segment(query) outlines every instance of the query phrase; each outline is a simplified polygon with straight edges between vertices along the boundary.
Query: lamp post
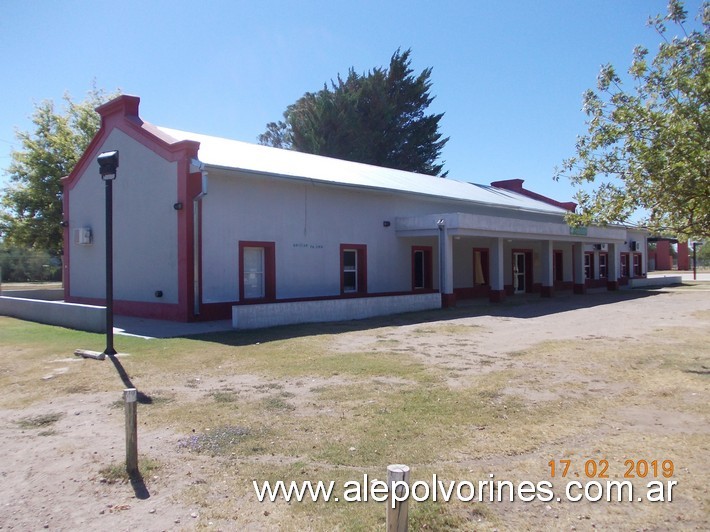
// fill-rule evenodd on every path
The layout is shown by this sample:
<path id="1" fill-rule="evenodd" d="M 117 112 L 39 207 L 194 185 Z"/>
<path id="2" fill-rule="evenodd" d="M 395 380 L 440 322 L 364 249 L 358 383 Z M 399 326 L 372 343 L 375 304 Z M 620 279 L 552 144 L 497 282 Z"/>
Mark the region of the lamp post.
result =
<path id="1" fill-rule="evenodd" d="M 100 169 L 101 178 L 105 183 L 105 201 L 106 205 L 105 209 L 106 223 L 106 348 L 103 354 L 111 356 L 116 354 L 113 344 L 113 236 L 112 213 L 113 209 L 112 202 L 112 185 L 113 181 L 116 177 L 117 169 L 119 165 L 119 151 L 108 151 L 100 154 L 97 159 Z"/>
<path id="2" fill-rule="evenodd" d="M 442 303 L 442 308 L 444 306 L 446 275 L 446 249 L 445 245 L 446 237 L 446 224 L 444 218 L 437 220 L 437 225 L 439 232 L 439 285 Z"/>

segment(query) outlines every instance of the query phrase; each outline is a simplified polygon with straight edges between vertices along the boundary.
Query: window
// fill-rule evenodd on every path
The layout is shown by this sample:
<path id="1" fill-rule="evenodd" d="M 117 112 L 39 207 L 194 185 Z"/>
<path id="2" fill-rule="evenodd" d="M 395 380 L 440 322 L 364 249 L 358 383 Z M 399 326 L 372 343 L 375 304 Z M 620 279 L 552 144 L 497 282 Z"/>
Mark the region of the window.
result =
<path id="1" fill-rule="evenodd" d="M 641 277 L 642 275 L 641 258 L 641 254 L 639 253 L 634 253 L 633 256 L 633 273 L 635 277 Z"/>
<path id="2" fill-rule="evenodd" d="M 347 250 L 343 250 L 343 292 L 357 292 L 358 288 L 357 277 L 358 279 L 357 256 L 357 250 L 345 249 Z"/>
<path id="3" fill-rule="evenodd" d="M 367 293 L 367 277 L 366 266 L 367 262 L 365 245 L 361 245 L 341 244 L 340 248 L 341 254 L 341 293 L 345 294 L 360 293 Z"/>
<path id="4" fill-rule="evenodd" d="M 245 247 L 243 250 L 244 274 L 244 298 L 263 298 L 265 295 L 264 272 L 264 248 L 260 247 Z"/>
<path id="5" fill-rule="evenodd" d="M 427 290 L 432 289 L 432 248 L 427 246 L 412 246 L 412 290 Z"/>
<path id="6" fill-rule="evenodd" d="M 622 278 L 626 278 L 629 277 L 629 257 L 628 253 L 620 253 L 620 273 Z"/>
<path id="7" fill-rule="evenodd" d="M 594 268 L 593 253 L 585 253 L 584 258 L 584 267 L 585 279 L 594 279 Z"/>
<path id="8" fill-rule="evenodd" d="M 559 250 L 555 250 L 553 253 L 553 280 L 557 282 L 561 282 L 564 280 L 563 271 L 563 256 L 564 258 L 563 251 Z"/>
<path id="9" fill-rule="evenodd" d="M 271 300 L 275 298 L 275 269 L 274 252 L 275 246 L 273 242 L 259 242 L 239 241 L 239 266 L 240 272 L 239 287 L 242 300 Z"/>
<path id="10" fill-rule="evenodd" d="M 608 253 L 599 253 L 599 279 L 605 278 L 609 275 L 607 273 Z"/>

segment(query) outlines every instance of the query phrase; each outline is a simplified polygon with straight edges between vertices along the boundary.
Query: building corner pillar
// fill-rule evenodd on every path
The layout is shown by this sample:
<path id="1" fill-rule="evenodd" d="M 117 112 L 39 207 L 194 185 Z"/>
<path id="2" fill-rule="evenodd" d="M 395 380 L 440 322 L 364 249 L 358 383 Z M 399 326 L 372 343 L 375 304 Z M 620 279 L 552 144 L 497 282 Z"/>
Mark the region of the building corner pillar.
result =
<path id="1" fill-rule="evenodd" d="M 584 244 L 581 242 L 576 242 L 573 247 L 573 261 L 574 281 L 573 290 L 574 294 L 585 294 L 586 292 L 584 261 Z"/>

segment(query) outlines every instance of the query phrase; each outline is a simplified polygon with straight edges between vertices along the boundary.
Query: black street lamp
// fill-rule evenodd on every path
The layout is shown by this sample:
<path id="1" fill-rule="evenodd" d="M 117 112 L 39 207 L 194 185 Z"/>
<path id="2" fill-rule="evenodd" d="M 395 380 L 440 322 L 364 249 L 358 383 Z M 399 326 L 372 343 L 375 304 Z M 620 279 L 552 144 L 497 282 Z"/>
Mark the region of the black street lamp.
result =
<path id="1" fill-rule="evenodd" d="M 113 181 L 116 177 L 117 169 L 119 165 L 119 151 L 108 151 L 100 154 L 97 159 L 100 169 L 101 178 L 105 183 L 105 198 L 106 206 L 105 210 L 106 222 L 106 348 L 103 354 L 111 356 L 117 354 L 113 345 L 113 260 L 112 191 L 112 185 Z"/>

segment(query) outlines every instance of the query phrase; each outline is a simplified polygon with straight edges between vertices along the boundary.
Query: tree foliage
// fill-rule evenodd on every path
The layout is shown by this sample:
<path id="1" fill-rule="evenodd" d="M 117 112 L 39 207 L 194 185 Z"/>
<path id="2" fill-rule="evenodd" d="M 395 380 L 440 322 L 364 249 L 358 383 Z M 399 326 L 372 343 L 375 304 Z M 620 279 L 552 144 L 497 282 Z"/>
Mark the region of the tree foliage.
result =
<path id="1" fill-rule="evenodd" d="M 555 178 L 566 176 L 579 187 L 576 199 L 579 204 L 578 213 L 568 216 L 571 224 L 626 222 L 639 209 L 643 214 L 641 222 L 653 232 L 693 238 L 710 236 L 710 116 L 708 108 L 710 88 L 708 33 L 710 22 L 710 4 L 704 3 L 698 16 L 700 27 L 688 32 L 688 16 L 681 0 L 670 0 L 667 15 L 650 18 L 649 23 L 662 38 L 657 54 L 651 60 L 648 50 L 640 46 L 636 47 L 628 74 L 633 87 L 626 90 L 613 65 L 603 65 L 597 80 L 597 89 L 585 92 L 583 109 L 587 116 L 587 133 L 578 138 L 575 156 L 564 161 Z M 593 192 L 586 192 L 581 186 L 601 179 Z M 681 36 L 669 37 L 668 23 L 676 27 Z"/>
<path id="2" fill-rule="evenodd" d="M 444 114 L 425 114 L 434 97 L 430 96 L 432 68 L 427 68 L 415 77 L 411 68 L 411 50 L 398 51 L 391 58 L 388 69 L 376 68 L 360 76 L 351 67 L 345 79 L 339 77 L 315 93 L 307 93 L 285 110 L 283 121 L 268 123 L 266 132 L 259 136 L 260 143 L 271 146 L 432 175 L 440 175 L 444 166 L 437 161 L 447 140 L 439 132 L 439 122 Z"/>
<path id="3" fill-rule="evenodd" d="M 94 109 L 109 99 L 103 92 L 94 88 L 82 103 L 74 103 L 69 95 L 64 96 L 65 109 L 58 110 L 52 100 L 46 100 L 36 106 L 32 119 L 35 131 L 18 131 L 16 136 L 22 148 L 12 152 L 10 165 L 6 172 L 10 177 L 10 185 L 5 189 L 1 200 L 0 233 L 5 243 L 22 248 L 47 251 L 54 255 L 62 254 L 62 222 L 61 178 L 69 174 L 100 127 L 100 118 Z"/>
<path id="4" fill-rule="evenodd" d="M 54 281 L 60 281 L 62 277 L 61 259 L 43 250 L 29 250 L 0 243 L 0 281 L 5 282 Z"/>
<path id="5" fill-rule="evenodd" d="M 706 269 L 710 268 L 710 241 L 706 241 L 703 245 L 698 245 L 696 249 L 696 253 L 697 267 Z M 692 247 L 690 249 L 690 257 L 692 261 L 693 254 Z"/>

